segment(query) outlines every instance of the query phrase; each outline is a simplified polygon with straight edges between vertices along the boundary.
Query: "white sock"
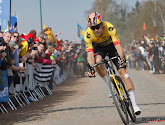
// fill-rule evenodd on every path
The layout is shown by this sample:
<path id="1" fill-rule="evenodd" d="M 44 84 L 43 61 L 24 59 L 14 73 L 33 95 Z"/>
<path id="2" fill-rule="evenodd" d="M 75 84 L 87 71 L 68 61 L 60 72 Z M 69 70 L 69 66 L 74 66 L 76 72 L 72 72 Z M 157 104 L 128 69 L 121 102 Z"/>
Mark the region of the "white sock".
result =
<path id="1" fill-rule="evenodd" d="M 129 90 L 128 93 L 133 106 L 134 107 L 138 107 L 136 103 L 135 95 L 135 91 L 133 90 Z"/>
<path id="2" fill-rule="evenodd" d="M 101 78 L 105 81 L 105 82 L 107 85 L 109 91 L 110 91 L 109 86 L 110 88 L 110 84 L 111 84 L 109 75 L 108 74 L 105 76 Z"/>

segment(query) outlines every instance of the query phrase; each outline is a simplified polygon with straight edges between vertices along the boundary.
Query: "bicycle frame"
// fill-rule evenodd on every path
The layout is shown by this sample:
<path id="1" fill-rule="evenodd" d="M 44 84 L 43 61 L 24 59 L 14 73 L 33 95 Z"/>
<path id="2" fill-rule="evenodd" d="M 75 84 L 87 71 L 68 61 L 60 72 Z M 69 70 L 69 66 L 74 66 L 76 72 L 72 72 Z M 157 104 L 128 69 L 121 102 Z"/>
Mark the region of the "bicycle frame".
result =
<path id="1" fill-rule="evenodd" d="M 117 78 L 115 78 L 116 74 L 115 69 L 114 69 L 112 61 L 113 59 L 118 58 L 120 62 L 120 58 L 118 57 L 113 57 L 112 59 L 111 57 L 107 63 L 108 64 L 108 68 L 107 66 L 108 72 L 110 77 L 113 78 L 114 81 L 120 96 L 121 100 L 123 101 L 124 100 L 122 95 L 122 91 L 121 93 L 120 89 L 118 85 L 119 81 L 115 79 Z"/>
<path id="2" fill-rule="evenodd" d="M 109 76 L 113 78 L 118 91 L 120 95 L 122 102 L 124 100 L 122 95 L 122 91 L 121 93 L 119 86 L 118 85 L 119 82 L 116 80 L 115 76 L 117 75 L 114 68 L 112 61 L 113 59 L 118 58 L 118 59 L 120 62 L 121 64 L 121 61 L 119 57 L 115 56 L 116 57 L 113 57 L 108 60 L 104 59 L 99 63 L 95 64 L 92 66 L 91 65 L 92 68 L 98 66 L 96 65 L 104 64 L 108 64 L 108 68 L 107 66 Z"/>
<path id="3" fill-rule="evenodd" d="M 136 116 L 132 115 L 131 113 L 132 109 L 129 109 L 129 105 L 126 104 L 130 103 L 127 101 L 130 100 L 127 92 L 125 89 L 124 83 L 123 82 L 120 76 L 117 74 L 112 61 L 113 59 L 118 58 L 118 61 L 120 61 L 120 65 L 122 68 L 122 63 L 119 57 L 117 56 L 115 57 L 113 57 L 109 59 L 104 59 L 99 63 L 95 64 L 91 66 L 88 65 L 91 71 L 92 71 L 92 69 L 98 65 L 102 64 L 106 64 L 107 72 L 108 70 L 108 74 L 110 77 L 110 81 L 111 79 L 112 84 L 110 84 L 110 87 L 109 85 L 111 92 L 112 90 L 112 95 L 114 102 L 115 105 L 121 119 L 122 119 L 123 123 L 127 125 L 128 123 L 129 125 L 129 121 L 128 114 L 127 114 L 128 112 L 133 122 L 137 121 L 136 120 Z M 132 107 L 132 102 L 131 105 Z"/>
<path id="4" fill-rule="evenodd" d="M 114 80 L 116 86 L 120 95 L 122 102 L 124 100 L 120 90 L 118 84 L 119 83 L 116 79 L 114 75 L 110 75 L 110 78 L 111 76 Z"/>

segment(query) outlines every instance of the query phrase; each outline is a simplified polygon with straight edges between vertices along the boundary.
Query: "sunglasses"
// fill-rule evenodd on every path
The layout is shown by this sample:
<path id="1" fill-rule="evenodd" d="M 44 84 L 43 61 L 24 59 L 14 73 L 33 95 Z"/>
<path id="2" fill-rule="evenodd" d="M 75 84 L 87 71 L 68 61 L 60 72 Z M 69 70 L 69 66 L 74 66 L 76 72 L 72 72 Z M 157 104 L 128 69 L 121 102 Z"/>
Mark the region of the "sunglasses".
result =
<path id="1" fill-rule="evenodd" d="M 17 37 L 15 38 L 19 38 L 19 36 L 14 36 L 14 38 Z"/>
<path id="2" fill-rule="evenodd" d="M 100 29 L 100 27 L 101 23 L 95 26 L 92 26 L 91 29 L 93 30 L 98 29 L 96 30 Z"/>

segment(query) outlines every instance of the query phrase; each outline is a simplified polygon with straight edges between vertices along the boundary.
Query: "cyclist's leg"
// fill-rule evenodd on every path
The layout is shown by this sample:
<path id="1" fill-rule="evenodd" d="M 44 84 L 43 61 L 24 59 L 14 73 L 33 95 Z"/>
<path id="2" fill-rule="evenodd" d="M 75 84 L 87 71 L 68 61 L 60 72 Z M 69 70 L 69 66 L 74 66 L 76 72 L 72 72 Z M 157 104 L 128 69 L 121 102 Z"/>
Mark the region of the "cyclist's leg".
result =
<path id="1" fill-rule="evenodd" d="M 124 81 L 125 87 L 129 95 L 131 101 L 134 109 L 134 113 L 137 115 L 138 115 L 142 112 L 141 111 L 137 104 L 136 103 L 135 95 L 134 86 L 132 80 L 131 80 L 127 71 L 126 68 L 122 68 L 118 69 L 118 71 L 123 81 Z"/>
<path id="2" fill-rule="evenodd" d="M 111 83 L 110 78 L 104 65 L 98 65 L 96 68 L 96 70 L 100 77 L 104 80 L 107 85 L 108 89 L 108 97 L 111 98 L 112 96 L 110 89 L 111 88 L 109 88 Z M 94 58 L 96 59 L 96 63 L 97 63 L 101 62 L 102 58 L 100 55 L 98 55 Z"/>
<path id="3" fill-rule="evenodd" d="M 100 46 L 98 46 L 93 43 L 94 54 L 95 58 L 95 63 L 97 63 L 101 62 L 102 59 L 105 58 L 106 54 L 103 50 L 104 49 Z M 96 70 L 100 77 L 103 77 L 107 75 L 107 71 L 103 65 L 98 65 L 96 68 Z"/>
<path id="4" fill-rule="evenodd" d="M 130 78 L 128 73 L 126 69 L 126 65 L 122 67 L 121 68 L 118 62 L 119 61 L 118 59 L 114 59 L 113 62 L 115 65 L 121 77 L 124 82 L 125 87 L 128 93 L 132 103 L 134 110 L 135 114 L 139 115 L 141 112 L 140 108 L 137 106 L 135 96 L 134 86 L 132 80 Z M 113 45 L 110 47 L 113 48 L 109 51 L 111 51 L 110 54 L 110 58 L 115 56 L 119 56 L 117 53 L 117 51 Z M 126 63 L 126 60 L 125 61 Z"/>
<path id="5" fill-rule="evenodd" d="M 96 67 L 96 71 L 99 75 L 105 82 L 107 84 L 108 90 L 108 97 L 111 97 L 112 96 L 109 88 L 110 84 L 111 84 L 109 76 L 106 69 L 104 65 L 99 65 Z M 104 49 L 102 49 L 102 47 L 97 46 L 93 45 L 95 56 L 95 62 L 97 63 L 101 62 L 102 59 L 105 58 L 106 54 L 104 51 Z"/>

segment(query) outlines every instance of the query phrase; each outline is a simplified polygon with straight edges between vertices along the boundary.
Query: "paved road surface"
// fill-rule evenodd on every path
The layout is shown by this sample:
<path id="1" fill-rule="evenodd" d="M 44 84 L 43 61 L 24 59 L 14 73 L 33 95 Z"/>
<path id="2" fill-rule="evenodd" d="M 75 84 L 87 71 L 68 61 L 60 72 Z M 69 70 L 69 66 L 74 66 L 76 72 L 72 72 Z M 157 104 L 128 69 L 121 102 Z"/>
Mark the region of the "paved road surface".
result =
<path id="1" fill-rule="evenodd" d="M 51 105 L 46 108 L 42 108 L 37 114 L 28 118 L 20 120 L 15 122 L 15 125 L 111 125 L 123 125 L 123 124 L 117 112 L 112 99 L 107 98 L 107 91 L 106 84 L 98 77 L 91 79 L 86 77 L 76 80 L 77 84 L 72 85 L 69 80 L 69 87 L 66 79 L 65 83 L 65 90 L 75 92 L 65 97 L 66 101 L 62 100 L 58 105 Z M 149 71 L 141 71 L 129 70 L 129 73 L 135 85 L 136 91 L 136 95 L 137 103 L 142 110 L 142 114 L 139 116 L 137 116 L 137 124 L 148 125 L 165 125 L 165 121 L 159 122 L 152 122 L 146 123 L 145 120 L 151 120 L 155 118 L 161 119 L 165 119 L 165 93 L 164 95 L 165 87 L 165 75 L 154 75 L 147 72 Z M 61 87 L 60 89 L 61 91 L 64 87 Z M 131 121 L 130 124 L 134 124 Z"/>

